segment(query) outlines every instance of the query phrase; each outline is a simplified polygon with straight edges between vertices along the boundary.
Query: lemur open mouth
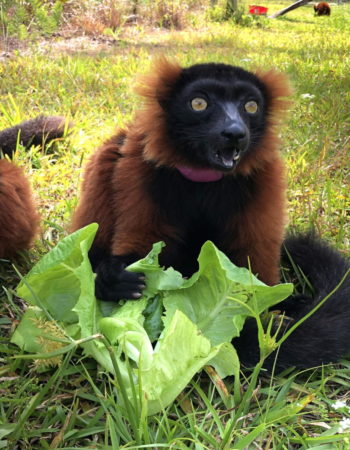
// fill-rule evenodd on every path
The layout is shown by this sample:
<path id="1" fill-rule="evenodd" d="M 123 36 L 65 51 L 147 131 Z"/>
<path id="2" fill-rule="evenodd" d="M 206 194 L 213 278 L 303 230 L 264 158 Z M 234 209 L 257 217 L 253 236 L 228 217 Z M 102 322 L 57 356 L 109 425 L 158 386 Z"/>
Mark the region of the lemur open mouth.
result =
<path id="1" fill-rule="evenodd" d="M 217 181 L 221 179 L 224 175 L 224 173 L 230 171 L 238 162 L 241 156 L 241 151 L 238 149 L 223 149 L 211 155 L 208 159 L 208 163 L 212 167 L 204 168 L 197 168 L 186 166 L 177 166 L 177 168 L 182 175 L 186 178 L 192 181 L 199 182 L 208 182 Z"/>
<path id="2" fill-rule="evenodd" d="M 225 150 L 219 151 L 215 153 L 215 159 L 214 163 L 216 163 L 215 165 L 219 164 L 218 170 L 229 170 L 233 168 L 240 158 L 240 150 L 236 149 L 230 150 L 232 149 L 228 150 Z"/>

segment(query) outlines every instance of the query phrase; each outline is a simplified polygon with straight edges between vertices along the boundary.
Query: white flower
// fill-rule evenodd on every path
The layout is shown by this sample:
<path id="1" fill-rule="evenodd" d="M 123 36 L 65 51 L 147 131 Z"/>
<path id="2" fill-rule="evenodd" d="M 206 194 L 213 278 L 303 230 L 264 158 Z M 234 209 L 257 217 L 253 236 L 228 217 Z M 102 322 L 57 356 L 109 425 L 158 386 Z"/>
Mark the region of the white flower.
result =
<path id="1" fill-rule="evenodd" d="M 338 431 L 339 433 L 343 433 L 347 431 L 350 431 L 350 418 L 342 418 L 344 419 L 340 421 L 338 425 Z"/>
<path id="2" fill-rule="evenodd" d="M 333 404 L 332 405 L 333 409 L 338 409 L 345 408 L 349 408 L 346 404 L 346 402 L 339 400 L 335 400 L 337 401 Z"/>
<path id="3" fill-rule="evenodd" d="M 307 93 L 303 94 L 301 94 L 301 98 L 308 99 L 312 99 L 316 96 L 315 95 Z"/>

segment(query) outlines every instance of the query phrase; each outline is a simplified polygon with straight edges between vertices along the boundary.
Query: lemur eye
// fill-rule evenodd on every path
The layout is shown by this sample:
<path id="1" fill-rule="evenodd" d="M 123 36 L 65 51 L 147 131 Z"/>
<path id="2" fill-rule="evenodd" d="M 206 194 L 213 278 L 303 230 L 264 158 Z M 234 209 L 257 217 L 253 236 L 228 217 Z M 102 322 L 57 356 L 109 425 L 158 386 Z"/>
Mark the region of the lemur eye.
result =
<path id="1" fill-rule="evenodd" d="M 197 97 L 191 100 L 191 106 L 194 111 L 203 111 L 207 108 L 208 104 L 206 100 L 205 99 L 200 97 Z"/>
<path id="2" fill-rule="evenodd" d="M 253 101 L 247 101 L 249 102 L 245 103 L 244 107 L 246 111 L 247 112 L 251 114 L 255 114 L 258 110 L 258 106 L 257 102 Z"/>

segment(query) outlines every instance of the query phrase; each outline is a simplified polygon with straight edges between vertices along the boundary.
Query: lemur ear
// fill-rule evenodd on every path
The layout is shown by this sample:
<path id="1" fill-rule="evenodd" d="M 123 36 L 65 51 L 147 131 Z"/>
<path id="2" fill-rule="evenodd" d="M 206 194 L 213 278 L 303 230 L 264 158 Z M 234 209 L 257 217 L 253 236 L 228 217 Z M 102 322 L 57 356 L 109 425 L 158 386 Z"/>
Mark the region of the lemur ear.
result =
<path id="1" fill-rule="evenodd" d="M 289 98 L 293 93 L 288 76 L 273 69 L 268 71 L 258 70 L 254 73 L 261 81 L 265 85 L 268 103 L 268 118 L 270 126 L 279 124 L 284 117 L 286 113 L 290 108 L 292 104 L 292 100 Z"/>
<path id="2" fill-rule="evenodd" d="M 144 108 L 138 113 L 135 127 L 140 134 L 144 136 L 143 145 L 143 155 L 146 160 L 152 161 L 158 165 L 174 166 L 181 163 L 181 159 L 177 151 L 171 144 L 165 132 L 166 128 L 165 113 L 161 103 L 168 99 L 175 84 L 181 75 L 182 69 L 176 62 L 170 62 L 166 57 L 162 56 L 154 60 L 151 71 L 147 74 L 139 77 L 134 90 L 144 98 Z"/>
<path id="3" fill-rule="evenodd" d="M 171 90 L 179 77 L 181 73 L 182 69 L 176 62 L 169 61 L 164 55 L 154 60 L 153 65 L 153 69 L 146 75 L 139 77 L 135 90 L 138 94 L 145 98 L 147 103 L 152 103 L 161 101 L 167 99 Z"/>

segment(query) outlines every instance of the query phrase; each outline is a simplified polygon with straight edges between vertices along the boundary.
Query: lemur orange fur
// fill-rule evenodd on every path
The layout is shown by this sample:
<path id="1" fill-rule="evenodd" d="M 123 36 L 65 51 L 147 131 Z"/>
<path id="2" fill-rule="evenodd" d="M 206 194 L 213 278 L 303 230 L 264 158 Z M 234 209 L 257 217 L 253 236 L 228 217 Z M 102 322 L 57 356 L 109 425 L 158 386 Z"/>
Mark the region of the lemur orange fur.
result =
<path id="1" fill-rule="evenodd" d="M 0 131 L 0 258 L 10 258 L 20 251 L 29 248 L 39 228 L 39 215 L 36 210 L 29 183 L 20 169 L 10 162 L 1 158 L 5 156 L 11 158 L 16 149 L 18 143 L 27 148 L 33 145 L 43 146 L 55 139 L 61 138 L 71 127 L 73 123 L 68 123 L 63 116 L 45 116 L 41 115 L 35 118 L 24 121 L 18 124 Z"/>
<path id="2" fill-rule="evenodd" d="M 331 13 L 331 9 L 330 5 L 326 2 L 321 2 L 314 5 L 314 10 L 316 15 L 320 16 L 324 15 L 328 15 L 328 17 Z"/>
<path id="3" fill-rule="evenodd" d="M 74 230 L 93 222 L 100 223 L 95 244 L 109 251 L 114 255 L 133 253 L 144 255 L 150 250 L 153 243 L 170 237 L 181 242 L 181 230 L 175 229 L 165 222 L 162 213 L 146 194 L 146 188 L 152 182 L 154 169 L 148 160 L 160 166 L 174 167 L 182 163 L 181 157 L 172 146 L 164 132 L 165 122 L 164 113 L 158 101 L 171 89 L 181 73 L 181 67 L 162 58 L 156 65 L 152 73 L 144 78 L 137 90 L 145 99 L 144 107 L 124 131 L 119 132 L 105 143 L 93 156 L 87 167 L 80 200 L 72 225 Z M 280 252 L 286 221 L 285 195 L 286 189 L 284 166 L 279 154 L 279 141 L 276 128 L 289 102 L 283 99 L 290 94 L 290 89 L 285 77 L 275 71 L 263 72 L 259 71 L 257 75 L 267 88 L 269 99 L 269 113 L 266 130 L 262 142 L 247 159 L 237 166 L 236 172 L 226 174 L 227 178 L 239 174 L 255 179 L 260 188 L 256 190 L 256 196 L 237 218 L 237 213 L 229 226 L 221 231 L 225 249 L 239 251 L 239 256 L 234 263 L 247 266 L 249 258 L 253 272 L 258 274 L 261 280 L 271 285 L 279 282 L 279 268 Z M 122 136 L 126 137 L 123 145 L 118 144 Z"/>
<path id="4" fill-rule="evenodd" d="M 35 235 L 38 229 L 39 221 L 39 216 L 36 210 L 32 196 L 29 184 L 22 172 L 23 171 L 5 159 L 0 159 L 0 258 L 6 258 L 14 256 L 20 250 L 26 249 L 30 246 Z"/>

